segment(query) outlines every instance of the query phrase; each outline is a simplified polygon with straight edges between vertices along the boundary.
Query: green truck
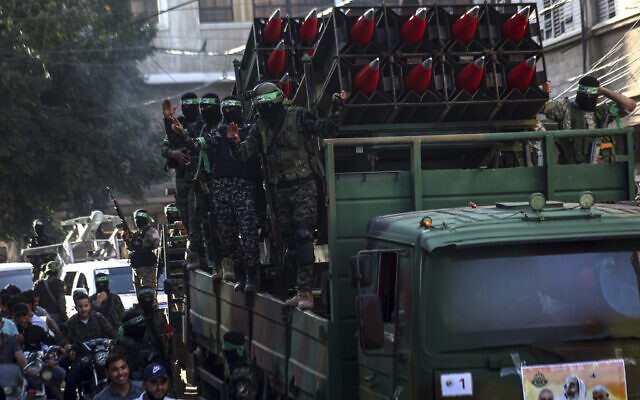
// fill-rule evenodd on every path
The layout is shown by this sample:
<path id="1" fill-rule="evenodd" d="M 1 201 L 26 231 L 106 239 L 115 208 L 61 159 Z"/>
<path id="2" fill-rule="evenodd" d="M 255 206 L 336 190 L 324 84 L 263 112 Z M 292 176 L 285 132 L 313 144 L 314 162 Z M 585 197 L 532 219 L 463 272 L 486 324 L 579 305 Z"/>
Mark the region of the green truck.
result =
<path id="1" fill-rule="evenodd" d="M 624 360 L 628 399 L 640 399 L 640 263 L 640 209 L 635 204 L 633 129 L 533 131 L 535 112 L 546 99 L 533 82 L 525 93 L 511 91 L 492 100 L 454 89 L 436 102 L 424 98 L 407 103 L 395 92 L 394 64 L 389 64 L 392 99 L 376 101 L 377 92 L 364 100 L 354 93 L 345 104 L 345 122 L 337 138 L 322 141 L 325 164 L 327 243 L 317 240 L 314 287 L 315 309 L 303 312 L 283 304 L 292 270 L 280 271 L 269 262 L 270 242 L 266 239 L 260 292 L 252 296 L 234 291 L 232 283 L 213 279 L 209 270 L 186 270 L 181 293 L 173 296 L 175 321 L 180 315 L 190 378 L 202 398 L 247 398 L 245 386 L 227 384 L 229 371 L 222 354 L 222 336 L 230 330 L 243 331 L 254 370 L 263 376 L 269 399 L 442 399 L 453 395 L 476 399 L 523 399 L 520 366 L 618 359 Z M 293 102 L 311 107 L 321 116 L 326 110 L 328 97 L 335 89 L 349 86 L 349 74 L 342 75 L 339 65 L 325 69 L 321 63 L 342 63 L 344 50 L 340 37 L 363 10 L 348 13 L 338 7 L 319 21 L 320 30 L 312 60 L 300 56 L 300 73 L 295 75 L 296 58 L 292 57 L 292 82 L 298 82 Z M 579 140 L 605 136 L 615 137 L 617 162 L 605 164 L 556 164 L 556 141 Z M 236 90 L 241 95 L 260 79 L 278 79 L 262 72 L 260 31 L 269 20 L 256 20 L 242 62 L 236 65 Z M 393 22 L 399 28 L 415 9 L 382 6 L 376 9 L 376 31 L 386 29 L 384 39 L 390 41 Z M 442 23 L 445 12 L 454 20 L 465 12 L 462 6 L 433 7 L 426 16 Z M 491 23 L 487 16 L 513 14 L 515 6 L 484 5 L 479 24 Z M 445 387 L 456 376 L 465 376 L 470 390 L 455 395 Z M 454 120 L 431 121 L 462 107 L 466 110 Z M 508 48 L 504 51 L 524 59 L 532 49 Z M 293 28 L 302 21 L 292 18 L 282 24 Z M 487 118 L 465 122 L 466 116 L 481 114 Z M 381 83 L 380 100 L 389 93 L 385 83 Z M 338 56 L 316 58 L 324 51 L 333 51 Z M 447 108 L 435 116 L 427 115 L 437 107 Z M 365 117 L 376 114 L 375 124 Z M 397 120 L 404 111 L 407 121 Z M 495 28 L 479 31 L 489 35 Z M 292 46 L 292 52 L 307 48 Z M 446 42 L 447 50 L 457 45 Z"/>

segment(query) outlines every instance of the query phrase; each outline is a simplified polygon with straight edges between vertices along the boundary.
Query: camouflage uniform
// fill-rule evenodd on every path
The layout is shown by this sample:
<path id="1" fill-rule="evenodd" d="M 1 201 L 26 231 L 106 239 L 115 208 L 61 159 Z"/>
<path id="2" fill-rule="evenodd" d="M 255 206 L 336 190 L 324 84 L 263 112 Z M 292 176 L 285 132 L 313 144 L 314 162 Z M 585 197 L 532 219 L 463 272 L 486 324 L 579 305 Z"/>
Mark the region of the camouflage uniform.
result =
<path id="1" fill-rule="evenodd" d="M 560 101 L 550 100 L 544 106 L 542 112 L 548 118 L 558 123 L 560 129 L 564 130 L 579 129 L 599 129 L 606 128 L 610 121 L 608 113 L 609 106 L 596 106 L 595 111 L 591 112 L 581 110 L 577 104 L 568 100 Z M 575 138 L 557 139 L 556 143 L 560 151 L 559 163 L 564 164 L 570 164 L 596 162 L 598 160 L 591 160 L 592 156 L 594 138 L 590 137 L 577 137 Z M 615 156 L 614 147 L 606 149 L 602 149 L 600 156 L 600 161 L 610 163 L 615 161 Z M 613 137 L 607 136 L 599 139 L 604 143 L 614 143 Z"/>
<path id="2" fill-rule="evenodd" d="M 137 294 L 142 286 L 148 286 L 153 288 L 155 293 L 157 289 L 157 257 L 154 251 L 160 246 L 160 238 L 157 229 L 150 225 L 148 225 L 133 234 L 133 238 L 126 242 L 130 252 L 129 258 L 133 272 L 133 282 Z"/>
<path id="3" fill-rule="evenodd" d="M 125 310 L 122 302 L 118 294 L 109 292 L 106 299 L 99 305 L 97 305 L 97 299 L 98 293 L 93 294 L 89 298 L 93 310 L 103 315 L 111 325 L 112 327 L 116 328 L 120 326 L 121 320 Z"/>
<path id="4" fill-rule="evenodd" d="M 40 300 L 39 304 L 47 311 L 58 325 L 65 323 L 68 319 L 66 313 L 65 285 L 63 281 L 53 274 L 49 274 L 46 279 L 40 279 L 34 286 L 34 292 L 39 296 Z"/>
<path id="5" fill-rule="evenodd" d="M 289 249 L 300 249 L 296 235 L 301 228 L 313 232 L 317 222 L 317 189 L 315 179 L 319 173 L 318 158 L 313 154 L 317 137 L 325 138 L 337 136 L 338 118 L 331 110 L 331 117 L 322 121 L 306 109 L 285 106 L 279 115 L 270 116 L 275 123 L 275 128 L 262 117 L 252 127 L 246 139 L 238 144 L 230 140 L 233 155 L 243 162 L 259 152 L 265 155 L 269 166 L 270 176 L 265 177 L 269 184 L 276 187 L 274 201 L 278 227 L 282 233 L 284 242 Z M 299 292 L 310 292 L 313 262 L 298 262 L 298 277 L 297 282 Z"/>
<path id="6" fill-rule="evenodd" d="M 166 168 L 175 168 L 176 206 L 180 213 L 184 227 L 189 231 L 189 189 L 192 183 L 193 173 L 191 166 L 180 165 L 177 161 L 170 158 L 170 153 L 174 150 L 182 148 L 183 144 L 182 140 L 172 131 L 170 119 L 164 119 L 166 136 L 161 147 L 161 155 L 168 160 Z M 189 124 L 183 116 L 178 119 L 182 123 L 186 133 L 193 135 L 200 132 L 205 123 L 201 119 Z"/>

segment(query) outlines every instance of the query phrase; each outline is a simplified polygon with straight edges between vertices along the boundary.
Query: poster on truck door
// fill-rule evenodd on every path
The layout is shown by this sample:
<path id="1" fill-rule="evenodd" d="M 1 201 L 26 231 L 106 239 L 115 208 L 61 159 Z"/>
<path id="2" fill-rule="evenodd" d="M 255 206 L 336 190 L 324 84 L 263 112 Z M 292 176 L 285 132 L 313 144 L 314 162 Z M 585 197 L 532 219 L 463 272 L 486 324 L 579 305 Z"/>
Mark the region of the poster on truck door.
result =
<path id="1" fill-rule="evenodd" d="M 522 366 L 521 373 L 525 400 L 627 400 L 625 369 L 623 360 L 606 360 L 602 361 L 532 366 Z"/>

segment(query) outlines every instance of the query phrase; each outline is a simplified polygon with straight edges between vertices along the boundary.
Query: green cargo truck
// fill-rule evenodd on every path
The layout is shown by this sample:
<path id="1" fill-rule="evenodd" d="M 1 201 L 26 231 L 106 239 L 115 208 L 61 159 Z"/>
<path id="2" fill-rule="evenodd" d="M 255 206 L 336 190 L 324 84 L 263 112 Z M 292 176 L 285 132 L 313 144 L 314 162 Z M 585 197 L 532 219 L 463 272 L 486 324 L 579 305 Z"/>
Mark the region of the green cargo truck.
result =
<path id="1" fill-rule="evenodd" d="M 296 271 L 280 271 L 269 262 L 269 243 L 266 239 L 260 292 L 250 297 L 234 291 L 231 283 L 212 279 L 210 272 L 197 269 L 185 271 L 182 339 L 193 358 L 189 373 L 202 398 L 243 398 L 247 386 L 230 386 L 220 338 L 229 330 L 243 331 L 256 372 L 263 376 L 269 397 L 291 399 L 443 399 L 452 393 L 444 388 L 450 377 L 464 374 L 472 391 L 464 396 L 477 399 L 523 399 L 520 366 L 614 359 L 625 360 L 628 399 L 640 399 L 640 324 L 639 265 L 640 209 L 634 205 L 633 129 L 553 131 L 533 131 L 535 113 L 547 98 L 536 87 L 542 77 L 535 79 L 524 93 L 489 85 L 505 77 L 497 63 L 482 88 L 484 96 L 447 88 L 448 54 L 437 85 L 422 98 L 402 97 L 402 81 L 393 77 L 405 67 L 390 59 L 382 70 L 388 77 L 373 96 L 350 95 L 345 106 L 345 122 L 337 138 L 322 141 L 326 172 L 328 244 L 316 244 L 315 309 L 304 312 L 284 305 L 286 283 Z M 376 46 L 359 49 L 340 40 L 362 10 L 349 13 L 338 7 L 322 18 L 317 42 L 299 46 L 291 44 L 292 59 L 286 63 L 297 90 L 293 102 L 309 106 L 322 116 L 332 91 L 350 86 L 350 71 L 342 65 L 375 49 L 386 55 L 385 47 L 416 8 L 382 6 L 376 9 Z M 607 135 L 616 138 L 616 163 L 557 165 L 555 143 L 559 140 L 579 140 Z M 259 80 L 278 80 L 261 69 L 269 53 L 259 37 L 266 20 L 255 20 L 243 60 L 236 65 L 236 88 L 240 96 Z M 518 7 L 483 5 L 478 43 L 492 38 L 492 16 L 501 23 Z M 522 61 L 532 52 L 542 55 L 541 47 L 498 43 L 489 53 Z M 431 7 L 427 19 L 449 23 L 465 12 L 463 6 Z M 307 51 L 309 46 L 316 50 L 312 60 L 296 58 L 296 51 Z M 457 43 L 428 41 L 455 53 Z M 301 19 L 284 20 L 283 26 L 295 28 Z M 448 29 L 437 29 L 424 34 L 432 39 Z M 419 47 L 402 51 L 418 54 L 431 51 Z M 490 99 L 491 87 L 498 95 Z M 527 150 L 540 145 L 535 154 Z"/>

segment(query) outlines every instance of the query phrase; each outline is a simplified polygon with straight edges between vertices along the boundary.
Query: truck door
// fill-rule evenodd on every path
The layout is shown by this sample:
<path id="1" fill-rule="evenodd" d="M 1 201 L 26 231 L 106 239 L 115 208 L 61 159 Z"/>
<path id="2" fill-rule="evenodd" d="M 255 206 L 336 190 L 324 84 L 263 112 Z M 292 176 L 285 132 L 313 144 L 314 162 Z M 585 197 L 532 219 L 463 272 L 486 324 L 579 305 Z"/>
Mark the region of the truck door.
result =
<path id="1" fill-rule="evenodd" d="M 360 399 L 389 399 L 399 387 L 404 387 L 407 380 L 407 369 L 410 345 L 410 315 L 411 293 L 410 258 L 407 252 L 383 251 L 373 256 L 374 264 L 371 287 L 362 293 L 375 293 L 379 298 L 384 326 L 384 347 L 380 350 L 365 353 L 360 349 Z"/>

